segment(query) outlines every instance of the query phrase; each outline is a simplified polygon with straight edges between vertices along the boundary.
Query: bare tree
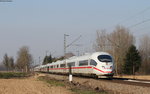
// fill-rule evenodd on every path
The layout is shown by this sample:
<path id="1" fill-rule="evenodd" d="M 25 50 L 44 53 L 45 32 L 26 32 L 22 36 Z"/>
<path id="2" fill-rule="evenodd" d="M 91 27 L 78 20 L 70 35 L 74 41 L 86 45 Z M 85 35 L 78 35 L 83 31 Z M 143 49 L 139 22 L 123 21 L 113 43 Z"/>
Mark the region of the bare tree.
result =
<path id="1" fill-rule="evenodd" d="M 20 69 L 24 72 L 29 72 L 31 65 L 33 62 L 33 60 L 31 54 L 29 52 L 29 48 L 27 46 L 23 46 L 23 48 L 22 46 L 18 52 L 17 63 L 18 70 L 19 69 Z"/>
<path id="2" fill-rule="evenodd" d="M 150 37 L 148 35 L 144 35 L 140 40 L 139 48 L 140 54 L 142 58 L 142 63 L 141 72 L 144 74 L 150 74 L 150 70 L 149 65 L 150 67 L 150 61 L 149 63 L 150 59 Z"/>
<path id="3" fill-rule="evenodd" d="M 135 41 L 134 37 L 129 31 L 127 28 L 121 26 L 117 26 L 115 30 L 113 30 L 115 31 L 109 34 L 105 32 L 107 31 L 103 30 L 101 31 L 97 31 L 96 43 L 95 47 L 94 45 L 96 51 L 105 51 L 110 53 L 113 55 L 116 65 L 115 63 L 116 67 L 116 74 L 120 74 L 122 73 L 124 61 L 125 55 L 128 50 L 128 49 L 131 45 L 135 43 Z"/>
<path id="4" fill-rule="evenodd" d="M 9 58 L 7 54 L 5 54 L 3 58 L 3 61 L 2 62 L 5 66 L 8 72 L 9 69 Z"/>
<path id="5" fill-rule="evenodd" d="M 14 70 L 15 67 L 14 62 L 14 58 L 13 57 L 9 57 L 9 68 L 12 70 Z"/>
<path id="6" fill-rule="evenodd" d="M 113 53 L 112 53 L 115 59 L 116 67 L 116 72 L 117 74 L 121 74 L 123 69 L 124 61 L 125 56 L 130 46 L 135 43 L 135 39 L 133 35 L 128 31 L 130 30 L 126 28 L 121 26 L 117 26 L 115 30 L 110 34 L 109 34 L 108 38 L 112 45 Z"/>
<path id="7" fill-rule="evenodd" d="M 102 31 L 97 31 L 96 34 L 96 43 L 94 45 L 94 49 L 97 51 L 108 51 L 109 50 L 110 42 L 108 40 L 108 36 L 107 38 L 108 35 L 105 30 L 100 30 Z"/>

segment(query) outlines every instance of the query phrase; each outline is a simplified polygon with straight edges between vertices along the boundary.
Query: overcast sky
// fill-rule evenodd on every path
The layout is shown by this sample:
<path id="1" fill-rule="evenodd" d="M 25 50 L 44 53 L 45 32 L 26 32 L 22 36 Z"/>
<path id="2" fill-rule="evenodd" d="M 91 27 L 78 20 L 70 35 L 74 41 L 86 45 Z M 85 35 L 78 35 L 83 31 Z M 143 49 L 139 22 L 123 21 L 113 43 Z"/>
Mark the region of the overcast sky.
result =
<path id="1" fill-rule="evenodd" d="M 112 32 L 116 25 L 120 24 L 126 27 L 131 27 L 130 30 L 136 37 L 138 39 L 145 34 L 150 35 L 150 21 L 145 22 L 142 24 L 132 27 L 137 24 L 150 18 L 150 0 L 13 0 L 13 2 L 0 2 L 0 61 L 5 53 L 16 58 L 17 51 L 24 45 L 29 47 L 30 51 L 33 56 L 35 61 L 38 61 L 39 56 L 43 58 L 48 50 L 48 54 L 52 53 L 53 56 L 59 56 L 63 55 L 63 42 L 64 34 L 68 34 L 67 40 L 67 44 L 71 43 L 74 40 L 81 35 L 83 36 L 74 44 L 82 44 L 79 46 L 71 46 L 66 50 L 69 52 L 74 52 L 76 55 L 78 50 L 80 53 L 93 51 L 92 45 L 95 41 L 96 34 L 96 30 L 106 29 L 108 32 Z"/>

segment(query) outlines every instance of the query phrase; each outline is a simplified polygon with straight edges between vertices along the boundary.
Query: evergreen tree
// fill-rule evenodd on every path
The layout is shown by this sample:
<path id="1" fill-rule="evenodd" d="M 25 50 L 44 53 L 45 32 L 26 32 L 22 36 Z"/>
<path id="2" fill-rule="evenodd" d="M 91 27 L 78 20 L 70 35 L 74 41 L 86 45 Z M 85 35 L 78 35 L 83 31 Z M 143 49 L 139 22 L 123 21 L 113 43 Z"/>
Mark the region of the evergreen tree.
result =
<path id="1" fill-rule="evenodd" d="M 50 63 L 55 62 L 59 60 L 63 60 L 64 58 L 64 56 L 63 56 L 56 58 L 51 56 L 53 55 L 48 55 L 50 56 L 45 56 L 45 57 L 42 64 L 44 65 Z"/>
<path id="2" fill-rule="evenodd" d="M 54 62 L 53 61 L 53 59 L 51 55 L 47 56 L 46 55 L 43 61 L 43 65 L 50 63 Z"/>
<path id="3" fill-rule="evenodd" d="M 126 52 L 126 56 L 124 60 L 125 60 L 124 69 L 124 73 L 127 74 L 131 75 L 132 73 L 134 76 L 135 72 L 137 72 L 138 71 L 141 65 L 141 57 L 138 51 L 134 45 L 133 44 L 130 48 L 129 46 L 129 49 L 127 53 Z"/>

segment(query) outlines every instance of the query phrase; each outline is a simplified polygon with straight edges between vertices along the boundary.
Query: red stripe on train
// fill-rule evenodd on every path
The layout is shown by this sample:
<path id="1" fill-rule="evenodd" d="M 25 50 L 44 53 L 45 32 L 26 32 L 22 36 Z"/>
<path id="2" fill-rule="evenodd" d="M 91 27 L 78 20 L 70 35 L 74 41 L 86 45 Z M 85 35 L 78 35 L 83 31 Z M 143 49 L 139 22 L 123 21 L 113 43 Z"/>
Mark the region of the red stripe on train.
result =
<path id="1" fill-rule="evenodd" d="M 94 68 L 90 66 L 86 67 L 72 67 L 72 69 L 81 69 L 88 68 L 92 68 L 98 71 L 105 73 L 112 73 L 112 71 L 103 71 L 99 69 L 94 67 Z M 54 69 L 50 69 L 48 70 L 52 70 L 65 69 L 70 69 L 68 68 L 52 68 Z"/>
<path id="2" fill-rule="evenodd" d="M 72 67 L 72 69 L 78 69 L 89 68 L 93 68 L 90 66 L 86 67 Z M 68 68 L 52 68 L 54 69 L 50 69 L 48 70 L 52 70 L 65 69 L 70 69 Z"/>
<path id="3" fill-rule="evenodd" d="M 112 73 L 112 71 L 103 71 L 99 69 L 94 67 L 95 70 L 105 73 Z"/>

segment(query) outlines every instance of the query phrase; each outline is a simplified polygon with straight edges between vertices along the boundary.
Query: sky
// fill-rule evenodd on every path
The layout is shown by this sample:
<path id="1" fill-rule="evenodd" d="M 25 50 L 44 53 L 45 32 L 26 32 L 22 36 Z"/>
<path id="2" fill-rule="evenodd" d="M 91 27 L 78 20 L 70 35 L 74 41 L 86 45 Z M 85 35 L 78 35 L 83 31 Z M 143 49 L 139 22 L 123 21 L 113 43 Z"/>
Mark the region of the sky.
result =
<path id="1" fill-rule="evenodd" d="M 130 29 L 130 32 L 136 37 L 137 41 L 144 35 L 150 35 L 150 21 L 148 21 L 138 25 L 135 25 L 146 20 L 150 19 L 150 1 L 148 0 L 89 0 L 12 0 L 12 2 L 0 2 L 0 62 L 6 52 L 10 56 L 17 57 L 17 53 L 22 46 L 28 46 L 30 50 L 30 53 L 33 55 L 35 63 L 39 61 L 39 57 L 43 58 L 47 54 L 51 54 L 56 57 L 63 55 L 64 33 L 69 35 L 66 40 L 67 45 L 69 44 L 81 35 L 81 38 L 72 45 L 67 48 L 67 52 L 74 52 L 77 56 L 77 53 L 81 54 L 85 52 L 90 52 L 94 51 L 93 49 L 93 45 L 96 39 L 96 30 L 106 29 L 107 32 L 113 32 L 114 28 L 118 25 L 122 25 Z M 80 46 L 76 46 L 77 43 Z"/>

